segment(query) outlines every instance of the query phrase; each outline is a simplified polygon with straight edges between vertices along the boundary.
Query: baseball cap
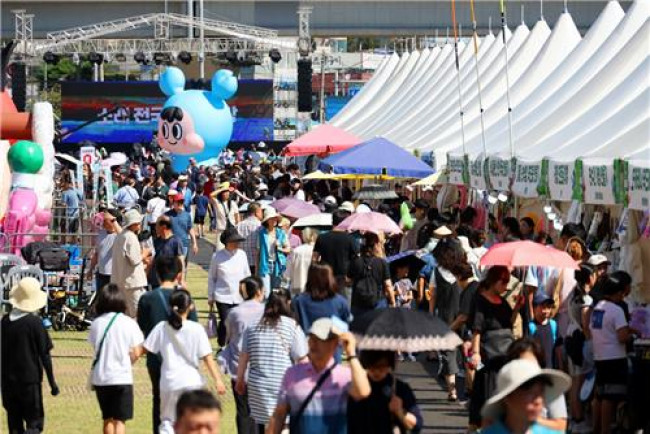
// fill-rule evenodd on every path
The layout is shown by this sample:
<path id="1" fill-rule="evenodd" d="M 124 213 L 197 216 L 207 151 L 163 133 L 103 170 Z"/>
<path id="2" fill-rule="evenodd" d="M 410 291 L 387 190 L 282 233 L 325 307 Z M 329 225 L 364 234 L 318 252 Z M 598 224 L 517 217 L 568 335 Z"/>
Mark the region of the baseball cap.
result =
<path id="1" fill-rule="evenodd" d="M 537 292 L 534 297 L 533 301 L 533 305 L 536 306 L 545 304 L 549 304 L 554 305 L 555 303 L 553 299 L 543 292 Z"/>
<path id="2" fill-rule="evenodd" d="M 342 211 L 346 211 L 352 213 L 356 212 L 355 211 L 354 204 L 353 206 L 352 202 L 346 201 L 340 205 L 338 209 Z"/>
<path id="3" fill-rule="evenodd" d="M 605 255 L 601 254 L 596 254 L 591 256 L 588 260 L 588 264 L 596 267 L 602 265 L 606 264 L 607 265 L 611 265 L 611 263 Z"/>
<path id="4" fill-rule="evenodd" d="M 331 316 L 331 317 L 321 318 L 312 323 L 309 333 L 310 334 L 323 341 L 331 339 L 349 331 L 347 323 L 335 316 Z"/>

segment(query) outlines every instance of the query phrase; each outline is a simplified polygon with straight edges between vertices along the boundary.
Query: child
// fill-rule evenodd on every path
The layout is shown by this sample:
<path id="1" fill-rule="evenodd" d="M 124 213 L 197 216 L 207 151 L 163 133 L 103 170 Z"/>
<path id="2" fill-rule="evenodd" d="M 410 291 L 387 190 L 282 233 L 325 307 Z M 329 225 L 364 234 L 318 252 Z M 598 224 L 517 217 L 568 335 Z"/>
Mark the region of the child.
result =
<path id="1" fill-rule="evenodd" d="M 143 344 L 144 337 L 136 322 L 125 314 L 127 307 L 127 301 L 124 293 L 114 284 L 108 284 L 99 289 L 96 306 L 97 318 L 92 322 L 88 339 L 93 346 L 94 358 L 91 370 L 91 383 L 94 387 L 102 414 L 104 433 L 125 433 L 125 422 L 133 418 L 134 399 L 133 390 L 133 378 L 131 354 L 134 348 Z"/>
<path id="2" fill-rule="evenodd" d="M 204 226 L 206 215 L 208 212 L 209 200 L 207 196 L 202 194 L 196 194 L 194 199 L 195 207 L 195 211 L 194 222 L 198 227 L 198 234 L 199 238 L 204 238 Z M 197 191 L 202 191 L 202 186 L 201 188 Z"/>
<path id="3" fill-rule="evenodd" d="M 542 292 L 537 292 L 533 300 L 534 320 L 529 322 L 529 335 L 539 341 L 542 347 L 544 354 L 546 366 L 550 368 L 554 366 L 554 355 L 557 338 L 557 324 L 555 320 L 550 318 L 552 312 L 554 307 L 554 300 Z"/>
<path id="4" fill-rule="evenodd" d="M 394 285 L 395 301 L 395 305 L 400 308 L 411 309 L 413 300 L 414 300 L 413 293 L 415 287 L 412 281 L 408 278 L 409 270 L 409 265 L 400 265 L 396 267 L 396 282 Z M 406 358 L 410 361 L 416 361 L 415 356 L 411 353 L 407 353 Z M 403 361 L 404 357 L 402 353 L 398 351 L 398 357 L 399 361 Z"/>
<path id="5" fill-rule="evenodd" d="M 412 281 L 408 278 L 409 270 L 408 265 L 401 265 L 396 268 L 396 282 L 394 285 L 394 291 L 396 299 L 396 306 L 409 309 L 412 307 L 413 295 L 415 288 Z"/>
<path id="6" fill-rule="evenodd" d="M 160 433 L 170 434 L 174 432 L 173 426 L 176 418 L 175 408 L 179 397 L 184 391 L 200 389 L 204 387 L 204 382 L 199 370 L 199 361 L 203 361 L 210 375 L 216 383 L 217 391 L 221 396 L 227 392 L 212 355 L 212 349 L 207 335 L 204 329 L 200 324 L 187 320 L 189 312 L 194 308 L 189 292 L 180 288 L 171 294 L 170 301 L 171 313 L 168 320 L 158 323 L 151 332 L 144 343 L 144 350 L 153 353 L 160 353 L 162 361 L 160 385 L 161 403 L 161 420 Z"/>
<path id="7" fill-rule="evenodd" d="M 51 390 L 53 396 L 59 395 L 59 389 L 55 381 L 50 353 L 53 347 L 51 340 L 40 319 L 35 313 L 45 306 L 47 299 L 47 293 L 42 291 L 40 283 L 31 276 L 23 279 L 11 289 L 9 301 L 12 306 L 12 311 L 3 317 L 0 325 L 1 357 L 1 390 L 3 405 L 7 413 L 8 433 L 42 432 L 44 428 L 44 410 L 41 384 L 44 368 Z"/>

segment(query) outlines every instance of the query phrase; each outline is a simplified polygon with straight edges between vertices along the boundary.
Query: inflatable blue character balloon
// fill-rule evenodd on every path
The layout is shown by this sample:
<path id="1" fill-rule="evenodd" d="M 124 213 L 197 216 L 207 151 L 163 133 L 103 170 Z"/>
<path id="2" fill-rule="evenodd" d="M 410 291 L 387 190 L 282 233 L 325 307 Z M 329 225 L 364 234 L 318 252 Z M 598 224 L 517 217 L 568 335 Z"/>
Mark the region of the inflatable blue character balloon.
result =
<path id="1" fill-rule="evenodd" d="M 211 81 L 212 90 L 185 90 L 185 75 L 179 68 L 169 67 L 160 76 L 159 85 L 163 93 L 168 96 L 160 115 L 157 136 L 159 146 L 173 154 L 173 168 L 178 171 L 186 170 L 190 156 L 195 158 L 199 161 L 218 156 L 221 151 L 229 142 L 233 131 L 233 118 L 226 100 L 232 97 L 237 90 L 238 82 L 230 70 L 220 70 L 215 73 Z"/>

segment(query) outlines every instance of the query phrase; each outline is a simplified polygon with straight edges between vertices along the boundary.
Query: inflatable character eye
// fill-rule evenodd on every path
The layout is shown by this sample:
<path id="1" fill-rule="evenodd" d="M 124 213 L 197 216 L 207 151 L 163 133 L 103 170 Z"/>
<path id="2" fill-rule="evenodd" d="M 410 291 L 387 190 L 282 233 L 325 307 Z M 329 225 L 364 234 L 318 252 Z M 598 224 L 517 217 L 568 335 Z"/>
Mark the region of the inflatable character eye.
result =
<path id="1" fill-rule="evenodd" d="M 162 127 L 162 132 L 164 139 L 168 139 L 169 137 L 169 127 L 167 123 L 163 122 Z"/>
<path id="2" fill-rule="evenodd" d="M 172 126 L 172 137 L 173 135 L 174 139 L 179 140 L 182 138 L 183 130 L 182 132 L 182 127 L 180 124 L 176 123 Z"/>

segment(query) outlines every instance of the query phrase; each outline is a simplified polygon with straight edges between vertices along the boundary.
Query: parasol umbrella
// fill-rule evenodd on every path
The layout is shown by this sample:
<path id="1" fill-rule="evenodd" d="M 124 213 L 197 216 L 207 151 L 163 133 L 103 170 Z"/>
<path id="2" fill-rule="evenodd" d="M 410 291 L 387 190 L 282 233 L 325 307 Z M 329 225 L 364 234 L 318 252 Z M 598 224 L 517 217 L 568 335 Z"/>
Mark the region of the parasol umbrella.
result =
<path id="1" fill-rule="evenodd" d="M 460 337 L 450 329 L 448 325 L 439 318 L 424 312 L 416 310 L 396 308 L 386 308 L 373 310 L 354 319 L 350 326 L 350 331 L 357 336 L 358 346 L 361 350 L 416 352 L 448 350 L 454 349 L 462 343 Z"/>
<path id="2" fill-rule="evenodd" d="M 389 217 L 387 215 L 375 212 L 366 212 L 362 213 L 355 213 L 343 220 L 336 228 L 350 232 L 358 231 L 363 232 L 372 232 L 377 234 L 382 232 L 391 235 L 399 234 L 402 232 L 398 225 Z"/>
<path id="3" fill-rule="evenodd" d="M 299 219 L 293 224 L 293 228 L 300 229 L 309 227 L 326 228 L 331 228 L 333 225 L 332 214 L 328 213 L 321 213 L 317 214 L 313 214 Z"/>
<path id="4" fill-rule="evenodd" d="M 273 202 L 270 206 L 276 209 L 277 212 L 287 217 L 297 219 L 320 213 L 320 209 L 315 205 L 306 202 L 301 200 L 289 197 Z"/>
<path id="5" fill-rule="evenodd" d="M 543 266 L 557 268 L 563 268 L 578 269 L 577 263 L 565 252 L 556 249 L 552 247 L 547 247 L 541 244 L 526 240 L 497 244 L 490 248 L 480 260 L 480 266 L 494 266 L 498 265 L 511 267 L 526 266 Z"/>
<path id="6" fill-rule="evenodd" d="M 418 256 L 419 251 L 415 250 L 408 250 L 386 258 L 390 268 L 391 275 L 395 275 L 396 270 L 401 266 L 408 266 L 409 270 L 409 274 L 408 278 L 412 281 L 415 281 L 419 275 L 420 271 L 427 263 Z"/>
<path id="7" fill-rule="evenodd" d="M 358 191 L 354 194 L 353 199 L 358 200 L 375 200 L 396 199 L 399 197 L 395 191 L 387 188 L 384 186 L 376 184 L 372 184 L 363 187 Z"/>

